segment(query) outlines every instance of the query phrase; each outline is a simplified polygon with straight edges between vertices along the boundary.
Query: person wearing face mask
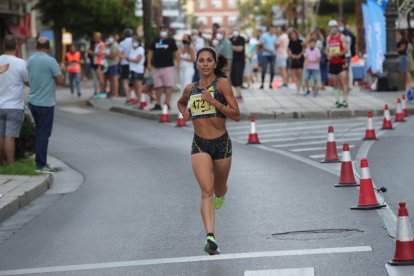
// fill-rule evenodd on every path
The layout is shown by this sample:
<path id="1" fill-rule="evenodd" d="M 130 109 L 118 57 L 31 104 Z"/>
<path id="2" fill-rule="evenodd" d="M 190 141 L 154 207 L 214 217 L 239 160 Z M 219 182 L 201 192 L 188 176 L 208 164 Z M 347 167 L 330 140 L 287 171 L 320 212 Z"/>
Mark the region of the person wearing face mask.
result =
<path id="1" fill-rule="evenodd" d="M 333 81 L 334 85 L 334 94 L 336 98 L 336 108 L 344 107 L 348 107 L 348 95 L 349 91 L 348 87 L 347 70 L 346 58 L 345 56 L 348 50 L 347 40 L 345 36 L 339 32 L 338 24 L 336 20 L 331 20 L 328 24 L 330 28 L 330 34 L 327 38 L 327 42 L 326 53 L 328 57 L 329 63 L 329 72 Z M 342 89 L 340 89 L 340 84 L 342 84 Z"/>
<path id="2" fill-rule="evenodd" d="M 201 49 L 205 47 L 205 40 L 203 36 L 202 35 L 201 31 L 197 30 L 192 30 L 192 39 L 193 43 L 192 43 L 196 53 Z M 195 70 L 193 77 L 192 82 L 197 82 L 199 79 L 199 73 L 197 69 L 197 65 L 195 61 L 194 64 L 194 72 Z"/>
<path id="3" fill-rule="evenodd" d="M 131 99 L 130 95 L 129 86 L 130 71 L 129 67 L 129 63 L 126 58 L 122 58 L 121 62 L 120 71 L 120 77 L 122 82 L 122 86 L 124 91 L 127 98 L 127 103 L 131 102 L 131 101 L 135 102 L 135 99 Z M 132 45 L 133 37 L 132 39 L 133 31 L 129 28 L 124 30 L 124 38 L 119 44 L 122 54 L 123 57 L 128 57 L 130 54 L 132 50 Z"/>
<path id="4" fill-rule="evenodd" d="M 175 72 L 174 67 L 174 54 L 177 60 L 178 58 L 178 48 L 174 39 L 168 37 L 168 28 L 165 26 L 160 26 L 160 37 L 156 38 L 150 45 L 148 55 L 148 69 L 152 74 L 155 90 L 156 88 L 156 105 L 150 110 L 162 110 L 161 103 L 161 95 L 163 91 L 166 93 L 166 98 L 165 102 L 170 108 L 170 104 L 173 87 L 175 86 L 174 75 Z"/>
<path id="5" fill-rule="evenodd" d="M 118 69 L 120 58 L 120 48 L 118 43 L 115 39 L 115 37 L 111 35 L 108 39 L 107 41 L 109 53 L 105 55 L 108 60 L 108 67 L 107 74 L 109 79 L 111 91 L 109 95 L 109 97 L 118 97 L 119 95 L 119 91 L 118 93 L 119 88 L 118 77 Z"/>
<path id="6" fill-rule="evenodd" d="M 352 85 L 352 74 L 351 61 L 353 56 L 355 56 L 356 52 L 356 38 L 354 34 L 347 28 L 345 21 L 341 21 L 339 24 L 339 31 L 346 37 L 348 49 L 346 55 L 345 54 L 347 67 L 348 68 L 347 73 L 348 90 L 349 90 L 347 93 L 349 94 Z"/>
<path id="7" fill-rule="evenodd" d="M 227 62 L 227 67 L 224 69 L 228 72 L 226 73 L 231 73 L 228 71 L 232 68 L 232 64 L 233 52 L 232 44 L 229 39 L 226 38 L 226 33 L 224 29 L 220 28 L 217 32 L 215 39 L 218 42 L 212 41 L 213 45 L 217 44 L 217 46 L 214 46 L 218 56 L 222 55 L 226 58 Z M 226 75 L 230 76 L 230 74 Z"/>
<path id="8" fill-rule="evenodd" d="M 132 38 L 132 49 L 129 56 L 124 55 L 123 57 L 129 64 L 129 69 L 132 80 L 134 84 L 134 88 L 137 98 L 133 99 L 130 99 L 129 104 L 137 104 L 141 98 L 142 88 L 144 78 L 144 74 L 145 68 L 144 69 L 145 55 L 145 50 L 141 45 L 141 41 L 136 38 Z"/>
<path id="9" fill-rule="evenodd" d="M 244 38 L 240 34 L 239 30 L 234 30 L 232 36 L 230 40 L 232 44 L 233 54 L 231 72 L 230 78 L 232 86 L 235 88 L 236 94 L 236 98 L 239 103 L 243 101 L 241 92 L 241 88 L 243 83 L 243 76 L 245 65 L 245 45 L 246 43 Z"/>
<path id="10" fill-rule="evenodd" d="M 177 70 L 179 71 L 180 79 L 180 84 L 182 89 L 192 82 L 194 74 L 195 51 L 192 45 L 192 40 L 190 35 L 184 34 L 182 41 L 183 46 L 179 49 L 177 61 Z"/>
<path id="11" fill-rule="evenodd" d="M 274 69 L 276 57 L 275 53 L 276 49 L 275 48 L 277 39 L 275 26 L 271 25 L 268 29 L 268 31 L 264 33 L 260 36 L 260 42 L 262 53 L 261 64 L 262 62 L 262 74 L 260 90 L 264 88 L 264 84 L 267 68 L 269 65 L 270 69 L 270 79 L 269 88 L 272 89 L 272 85 L 274 76 Z"/>

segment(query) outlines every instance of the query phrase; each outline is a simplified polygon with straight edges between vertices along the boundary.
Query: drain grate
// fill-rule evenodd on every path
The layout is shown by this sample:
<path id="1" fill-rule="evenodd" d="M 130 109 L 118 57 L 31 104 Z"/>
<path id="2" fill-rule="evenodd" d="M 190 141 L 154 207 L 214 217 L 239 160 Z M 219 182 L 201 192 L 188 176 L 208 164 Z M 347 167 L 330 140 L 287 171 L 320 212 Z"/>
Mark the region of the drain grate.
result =
<path id="1" fill-rule="evenodd" d="M 313 230 L 294 231 L 271 234 L 272 238 L 279 240 L 320 240 L 331 239 L 344 238 L 356 235 L 360 235 L 364 233 L 364 231 L 357 229 L 317 229 Z"/>

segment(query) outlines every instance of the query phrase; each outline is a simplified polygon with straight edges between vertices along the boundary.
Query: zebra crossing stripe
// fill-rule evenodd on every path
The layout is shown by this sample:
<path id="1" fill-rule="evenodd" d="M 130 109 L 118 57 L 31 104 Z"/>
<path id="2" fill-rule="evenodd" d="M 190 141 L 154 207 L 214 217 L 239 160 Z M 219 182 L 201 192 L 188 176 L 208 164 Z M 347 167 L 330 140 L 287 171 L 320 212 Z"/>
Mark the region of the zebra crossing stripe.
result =
<path id="1" fill-rule="evenodd" d="M 276 142 L 293 141 L 297 140 L 316 139 L 321 139 L 326 138 L 326 134 L 323 135 L 307 136 L 288 138 L 269 139 L 261 139 L 261 141 L 262 143 L 267 142 Z M 345 136 L 350 137 L 360 137 L 364 134 L 358 133 L 349 133 Z M 339 135 L 338 135 L 336 136 L 341 136 Z"/>
<path id="2" fill-rule="evenodd" d="M 312 145 L 323 144 L 327 142 L 325 141 L 310 141 L 312 142 L 295 143 L 285 144 L 273 145 L 271 146 L 275 148 L 288 147 L 292 147 L 303 146 Z M 357 141 L 361 141 L 361 138 L 352 138 L 350 139 L 336 139 L 336 142 L 346 142 Z"/>
<path id="3" fill-rule="evenodd" d="M 298 152 L 313 151 L 324 150 L 327 148 L 325 147 L 309 147 L 307 148 L 302 148 L 290 149 L 291 152 Z M 350 148 L 354 148 L 356 146 L 354 145 L 349 145 Z M 343 147 L 341 146 L 337 146 L 337 149 L 341 149 Z"/>

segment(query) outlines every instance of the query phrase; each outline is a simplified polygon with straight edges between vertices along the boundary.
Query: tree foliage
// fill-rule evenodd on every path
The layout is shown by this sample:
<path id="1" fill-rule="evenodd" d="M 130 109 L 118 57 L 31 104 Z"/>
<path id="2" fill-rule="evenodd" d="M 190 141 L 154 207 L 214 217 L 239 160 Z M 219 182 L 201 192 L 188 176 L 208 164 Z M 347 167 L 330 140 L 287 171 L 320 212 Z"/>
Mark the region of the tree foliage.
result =
<path id="1" fill-rule="evenodd" d="M 111 33 L 120 32 L 126 27 L 135 28 L 139 25 L 139 19 L 135 15 L 135 0 L 68 0 L 39 0 L 35 8 L 40 10 L 42 23 L 50 25 L 54 29 L 60 29 L 64 28 L 76 37 L 81 37 L 85 35 L 90 35 L 93 31 L 98 31 L 106 35 Z"/>

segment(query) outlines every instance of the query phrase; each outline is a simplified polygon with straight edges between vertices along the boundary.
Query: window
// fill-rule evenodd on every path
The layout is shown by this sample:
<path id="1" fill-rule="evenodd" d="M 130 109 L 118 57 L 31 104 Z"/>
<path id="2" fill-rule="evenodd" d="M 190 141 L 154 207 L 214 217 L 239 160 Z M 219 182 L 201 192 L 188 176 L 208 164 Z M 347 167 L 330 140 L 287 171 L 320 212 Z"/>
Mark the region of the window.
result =
<path id="1" fill-rule="evenodd" d="M 198 8 L 201 9 L 206 9 L 207 7 L 207 0 L 199 0 L 197 1 L 198 5 Z"/>
<path id="2" fill-rule="evenodd" d="M 203 16 L 198 16 L 196 20 L 197 24 L 202 25 L 207 25 L 208 21 L 207 22 L 207 17 Z"/>
<path id="3" fill-rule="evenodd" d="M 228 8 L 234 9 L 237 8 L 237 0 L 228 0 Z"/>
<path id="4" fill-rule="evenodd" d="M 236 25 L 238 18 L 237 16 L 231 16 L 228 18 L 228 22 L 230 26 Z"/>
<path id="5" fill-rule="evenodd" d="M 212 7 L 215 9 L 221 9 L 222 7 L 222 1 L 220 0 L 212 0 Z"/>
<path id="6" fill-rule="evenodd" d="M 217 16 L 213 16 L 212 19 L 212 23 L 216 23 L 220 25 L 223 25 L 223 17 Z"/>

